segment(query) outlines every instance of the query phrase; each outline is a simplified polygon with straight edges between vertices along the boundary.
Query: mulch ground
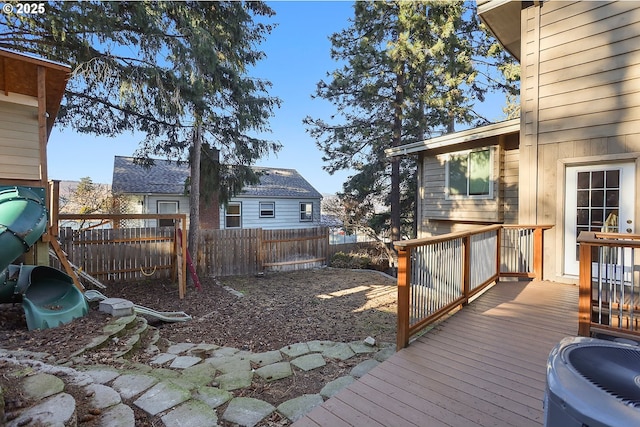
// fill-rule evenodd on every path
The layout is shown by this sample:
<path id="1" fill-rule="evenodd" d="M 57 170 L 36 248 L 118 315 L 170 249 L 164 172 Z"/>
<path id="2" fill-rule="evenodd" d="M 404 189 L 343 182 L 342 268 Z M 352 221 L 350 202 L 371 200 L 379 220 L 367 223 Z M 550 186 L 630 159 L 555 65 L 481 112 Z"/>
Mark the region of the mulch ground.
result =
<path id="1" fill-rule="evenodd" d="M 148 322 L 160 330 L 161 338 L 174 342 L 210 343 L 255 352 L 276 350 L 295 343 L 316 340 L 347 342 L 362 340 L 370 336 L 381 342 L 395 343 L 396 325 L 396 280 L 373 271 L 323 268 L 319 269 L 281 273 L 268 273 L 261 277 L 249 276 L 214 278 L 201 277 L 202 290 L 188 289 L 185 298 L 179 299 L 177 285 L 152 278 L 144 282 L 107 284 L 107 289 L 100 291 L 107 296 L 125 298 L 137 304 L 159 311 L 183 311 L 193 317 L 191 321 L 175 323 Z M 88 315 L 60 327 L 41 331 L 28 331 L 20 304 L 1 304 L 0 309 L 0 348 L 48 352 L 63 361 L 98 335 L 110 317 L 97 310 L 94 303 Z M 347 361 L 331 363 L 322 369 L 294 377 L 287 381 L 264 383 L 257 382 L 250 388 L 242 391 L 243 395 L 262 399 L 276 405 L 292 397 L 318 392 L 322 385 L 334 378 L 344 375 L 361 360 L 355 357 Z M 229 287 L 243 295 L 238 296 L 223 287 Z M 96 363 L 105 363 L 109 360 L 100 360 Z"/>

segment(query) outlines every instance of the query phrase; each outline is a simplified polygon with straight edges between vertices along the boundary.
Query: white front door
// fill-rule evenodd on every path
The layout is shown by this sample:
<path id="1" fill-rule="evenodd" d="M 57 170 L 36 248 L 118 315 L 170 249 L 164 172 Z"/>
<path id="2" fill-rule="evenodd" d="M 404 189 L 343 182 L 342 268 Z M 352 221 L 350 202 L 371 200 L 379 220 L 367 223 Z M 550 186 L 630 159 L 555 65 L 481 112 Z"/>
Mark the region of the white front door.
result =
<path id="1" fill-rule="evenodd" d="M 564 242 L 564 275 L 577 276 L 579 271 L 577 237 L 581 231 L 602 231 L 628 233 L 633 233 L 634 228 L 635 184 L 635 163 L 618 163 L 567 167 L 565 175 L 566 190 L 565 197 Z"/>

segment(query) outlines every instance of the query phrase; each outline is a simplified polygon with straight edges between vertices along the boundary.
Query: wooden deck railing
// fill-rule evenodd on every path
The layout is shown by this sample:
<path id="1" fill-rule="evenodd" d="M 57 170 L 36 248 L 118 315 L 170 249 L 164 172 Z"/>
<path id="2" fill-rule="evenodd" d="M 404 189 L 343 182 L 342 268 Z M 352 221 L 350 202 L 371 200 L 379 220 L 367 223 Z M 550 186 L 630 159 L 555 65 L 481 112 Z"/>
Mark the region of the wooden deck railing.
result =
<path id="1" fill-rule="evenodd" d="M 493 225 L 473 230 L 426 238 L 394 242 L 398 255 L 398 306 L 397 349 L 403 348 L 407 346 L 411 337 L 430 324 L 457 307 L 468 304 L 469 299 L 503 276 L 542 278 L 542 266 L 543 230 L 552 227 L 548 225 L 521 225 L 515 226 Z"/>
<path id="2" fill-rule="evenodd" d="M 637 256 L 636 250 L 640 248 L 640 235 L 611 233 L 583 232 L 578 236 L 579 250 L 579 335 L 588 336 L 597 333 L 623 337 L 628 336 L 637 338 L 640 334 L 640 285 L 639 274 L 640 260 Z"/>

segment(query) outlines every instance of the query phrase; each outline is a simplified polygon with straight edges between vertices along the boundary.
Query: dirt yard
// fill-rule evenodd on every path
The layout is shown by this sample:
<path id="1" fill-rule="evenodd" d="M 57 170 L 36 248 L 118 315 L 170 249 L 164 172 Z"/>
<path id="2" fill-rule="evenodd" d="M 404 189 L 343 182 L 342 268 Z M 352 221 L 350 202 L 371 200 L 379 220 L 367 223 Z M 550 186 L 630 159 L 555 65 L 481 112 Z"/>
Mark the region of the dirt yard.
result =
<path id="1" fill-rule="evenodd" d="M 349 342 L 373 337 L 379 342 L 395 343 L 396 323 L 396 294 L 395 279 L 373 271 L 324 268 L 290 273 L 268 273 L 261 277 L 201 278 L 203 289 L 199 291 L 189 287 L 185 299 L 179 300 L 177 285 L 150 280 L 143 283 L 109 285 L 102 293 L 110 297 L 121 297 L 143 306 L 159 311 L 184 311 L 193 317 L 191 321 L 176 323 L 148 322 L 160 329 L 161 338 L 175 342 L 211 343 L 256 352 L 275 350 L 294 343 L 315 340 L 330 340 L 340 342 Z M 97 310 L 97 303 L 93 303 L 88 315 L 61 327 L 40 331 L 28 331 L 20 304 L 0 304 L 0 348 L 48 352 L 63 361 L 98 335 L 109 317 Z M 330 363 L 322 370 L 299 376 L 293 381 L 280 381 L 268 384 L 257 384 L 245 392 L 247 397 L 262 398 L 275 404 L 306 393 L 317 393 L 323 384 L 348 372 L 360 359 L 354 358 L 344 362 Z M 142 421 L 138 425 L 153 425 Z M 107 359 L 99 363 L 110 363 Z"/>

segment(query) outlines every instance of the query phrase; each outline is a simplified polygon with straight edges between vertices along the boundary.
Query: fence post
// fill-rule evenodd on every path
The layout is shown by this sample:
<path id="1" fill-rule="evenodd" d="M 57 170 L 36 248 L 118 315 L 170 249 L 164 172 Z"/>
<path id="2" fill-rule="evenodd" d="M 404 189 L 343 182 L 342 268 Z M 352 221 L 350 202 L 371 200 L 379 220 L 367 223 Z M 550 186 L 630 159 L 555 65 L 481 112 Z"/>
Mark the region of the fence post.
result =
<path id="1" fill-rule="evenodd" d="M 534 230 L 534 246 L 533 263 L 535 279 L 538 280 L 543 280 L 543 228 L 537 226 Z"/>
<path id="2" fill-rule="evenodd" d="M 398 287 L 397 296 L 397 347 L 397 351 L 409 345 L 409 306 L 411 267 L 410 257 L 411 249 L 404 247 L 397 247 L 398 253 L 398 270 L 397 283 Z"/>
<path id="3" fill-rule="evenodd" d="M 591 315 L 592 281 L 592 246 L 583 243 L 579 243 L 579 301 L 578 305 L 579 317 L 578 335 L 587 337 L 590 336 Z"/>
<path id="4" fill-rule="evenodd" d="M 462 291 L 464 299 L 463 305 L 467 305 L 469 302 L 470 289 L 471 257 L 471 235 L 467 235 L 463 237 L 463 246 L 462 285 Z"/>

